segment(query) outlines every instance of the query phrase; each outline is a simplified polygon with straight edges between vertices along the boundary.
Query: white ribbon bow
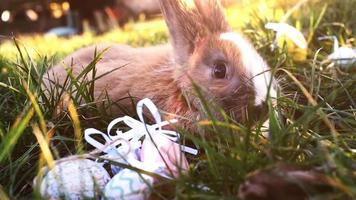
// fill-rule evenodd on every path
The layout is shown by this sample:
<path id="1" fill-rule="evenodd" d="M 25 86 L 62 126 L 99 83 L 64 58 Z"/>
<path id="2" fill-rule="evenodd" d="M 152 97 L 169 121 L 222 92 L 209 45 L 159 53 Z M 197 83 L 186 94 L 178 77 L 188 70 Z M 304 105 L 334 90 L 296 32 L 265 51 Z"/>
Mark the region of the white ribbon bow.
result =
<path id="1" fill-rule="evenodd" d="M 107 135 L 98 130 L 91 128 L 85 130 L 85 140 L 90 144 L 99 150 L 107 154 L 108 159 L 112 159 L 118 162 L 123 162 L 143 170 L 152 172 L 156 169 L 151 168 L 153 167 L 143 165 L 137 158 L 137 154 L 134 153 L 142 147 L 142 140 L 152 140 L 155 133 L 165 137 L 174 142 L 178 142 L 180 138 L 179 133 L 169 130 L 162 129 L 162 127 L 170 124 L 177 123 L 176 119 L 162 122 L 160 114 L 157 108 L 151 100 L 146 98 L 140 101 L 139 101 L 136 107 L 137 113 L 140 120 L 139 121 L 128 116 L 121 117 L 113 120 L 108 126 L 107 131 Z M 151 113 L 157 124 L 149 125 L 145 123 L 143 115 L 143 107 L 146 106 Z M 111 129 L 117 124 L 122 122 L 132 129 L 128 131 L 124 132 L 118 129 L 115 132 L 115 134 L 111 134 Z M 190 154 L 197 155 L 198 151 L 195 149 L 181 145 L 181 150 Z M 105 145 L 93 138 L 96 135 L 100 135 L 105 139 Z"/>

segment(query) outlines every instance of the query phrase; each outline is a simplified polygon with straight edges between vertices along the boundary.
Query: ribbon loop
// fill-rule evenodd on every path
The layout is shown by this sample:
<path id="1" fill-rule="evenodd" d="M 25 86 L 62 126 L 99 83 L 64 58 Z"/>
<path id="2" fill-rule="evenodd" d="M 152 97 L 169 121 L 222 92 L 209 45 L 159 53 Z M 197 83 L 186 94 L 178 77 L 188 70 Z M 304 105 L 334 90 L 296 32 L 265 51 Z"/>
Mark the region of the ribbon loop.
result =
<path id="1" fill-rule="evenodd" d="M 143 113 L 143 106 L 146 106 L 151 113 L 156 123 L 157 124 L 161 124 L 162 121 L 161 118 L 160 114 L 157 107 L 156 107 L 150 99 L 146 98 L 138 102 L 136 107 L 138 116 L 139 116 L 140 121 L 144 124 L 145 124 Z M 162 128 L 162 127 L 163 126 L 158 126 L 160 132 Z"/>
<path id="2" fill-rule="evenodd" d="M 146 98 L 138 102 L 136 107 L 138 116 L 141 121 L 139 121 L 128 116 L 117 118 L 110 122 L 107 128 L 107 135 L 98 130 L 91 128 L 85 130 L 85 140 L 90 144 L 99 150 L 105 153 L 105 157 L 112 159 L 113 157 L 118 162 L 124 162 L 141 169 L 155 173 L 153 168 L 150 168 L 140 161 L 137 152 L 141 149 L 143 140 L 149 140 L 151 143 L 155 137 L 162 136 L 173 142 L 178 143 L 180 138 L 179 133 L 171 130 L 165 130 L 161 128 L 178 121 L 175 119 L 167 121 L 162 121 L 162 119 L 158 109 L 151 100 Z M 145 123 L 143 109 L 145 105 L 152 115 L 156 123 L 152 125 Z M 180 145 L 180 150 L 191 154 L 195 155 L 199 152 L 197 150 L 186 146 Z M 120 124 L 125 125 L 131 129 L 125 132 L 118 127 L 115 132 L 111 130 L 116 126 Z M 103 137 L 106 143 L 104 144 L 98 141 L 92 136 L 99 135 Z M 159 175 L 164 176 L 166 175 L 160 173 Z"/>

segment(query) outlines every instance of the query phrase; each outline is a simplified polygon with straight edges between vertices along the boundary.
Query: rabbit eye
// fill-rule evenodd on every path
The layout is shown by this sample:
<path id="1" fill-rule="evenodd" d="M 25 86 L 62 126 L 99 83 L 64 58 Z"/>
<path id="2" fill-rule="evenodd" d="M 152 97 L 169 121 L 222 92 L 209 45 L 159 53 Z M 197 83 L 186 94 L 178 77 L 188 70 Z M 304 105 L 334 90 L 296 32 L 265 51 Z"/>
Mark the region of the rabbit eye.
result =
<path id="1" fill-rule="evenodd" d="M 222 61 L 219 61 L 214 64 L 213 74 L 214 78 L 220 79 L 224 79 L 226 76 L 227 66 L 226 68 L 226 63 Z"/>

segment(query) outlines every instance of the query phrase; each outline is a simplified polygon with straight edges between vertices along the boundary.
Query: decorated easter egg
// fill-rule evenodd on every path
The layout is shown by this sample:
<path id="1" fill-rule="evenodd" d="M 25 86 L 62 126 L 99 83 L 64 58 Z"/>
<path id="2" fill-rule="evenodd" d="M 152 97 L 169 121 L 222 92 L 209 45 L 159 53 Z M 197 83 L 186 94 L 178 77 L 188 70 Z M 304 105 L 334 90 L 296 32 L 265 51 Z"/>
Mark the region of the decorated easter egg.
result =
<path id="1" fill-rule="evenodd" d="M 39 189 L 41 196 L 47 199 L 85 199 L 97 197 L 102 196 L 104 188 L 107 182 L 109 182 L 110 178 L 109 174 L 101 164 L 87 159 L 79 159 L 68 159 L 61 161 L 62 160 L 57 161 L 55 167 L 43 175 L 43 179 L 35 182 L 39 182 Z"/>
<path id="2" fill-rule="evenodd" d="M 133 170 L 127 169 L 123 169 L 111 179 L 105 188 L 105 198 L 111 200 L 117 199 L 134 200 L 143 200 L 148 198 L 150 194 L 150 189 L 152 186 L 154 181 L 153 178 L 144 174 L 140 174 Z"/>

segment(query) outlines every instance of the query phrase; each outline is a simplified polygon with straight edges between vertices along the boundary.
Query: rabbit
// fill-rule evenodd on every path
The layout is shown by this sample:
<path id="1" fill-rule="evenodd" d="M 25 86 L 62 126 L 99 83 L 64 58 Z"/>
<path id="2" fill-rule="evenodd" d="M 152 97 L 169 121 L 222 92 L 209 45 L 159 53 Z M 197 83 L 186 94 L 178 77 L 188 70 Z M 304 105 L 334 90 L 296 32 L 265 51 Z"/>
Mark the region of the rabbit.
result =
<path id="1" fill-rule="evenodd" d="M 48 87 L 54 84 L 63 86 L 67 73 L 64 66 L 70 66 L 74 74 L 78 74 L 93 60 L 95 51 L 99 52 L 107 48 L 100 61 L 96 64 L 97 76 L 110 72 L 96 81 L 94 95 L 97 102 L 105 100 L 107 94 L 111 101 L 123 100 L 119 103 L 124 107 L 130 107 L 131 100 L 125 97 L 133 97 L 139 99 L 150 98 L 161 110 L 189 120 L 182 120 L 179 124 L 188 129 L 192 127 L 191 120 L 200 120 L 207 117 L 202 106 L 195 86 L 199 87 L 199 90 L 207 101 L 222 108 L 234 120 L 241 123 L 246 120 L 247 112 L 251 107 L 258 115 L 266 100 L 267 96 L 274 97 L 276 93 L 274 87 L 268 87 L 274 82 L 269 68 L 263 58 L 259 55 L 250 42 L 240 34 L 233 32 L 225 17 L 219 0 L 194 0 L 193 5 L 188 5 L 178 0 L 159 0 L 160 7 L 170 35 L 170 43 L 156 46 L 137 48 L 125 45 L 115 44 L 100 44 L 80 49 L 67 57 L 60 63 L 50 69 L 45 78 L 45 83 Z M 112 108 L 115 116 L 120 116 L 120 111 Z M 219 117 L 219 111 L 215 111 L 213 115 Z"/>

